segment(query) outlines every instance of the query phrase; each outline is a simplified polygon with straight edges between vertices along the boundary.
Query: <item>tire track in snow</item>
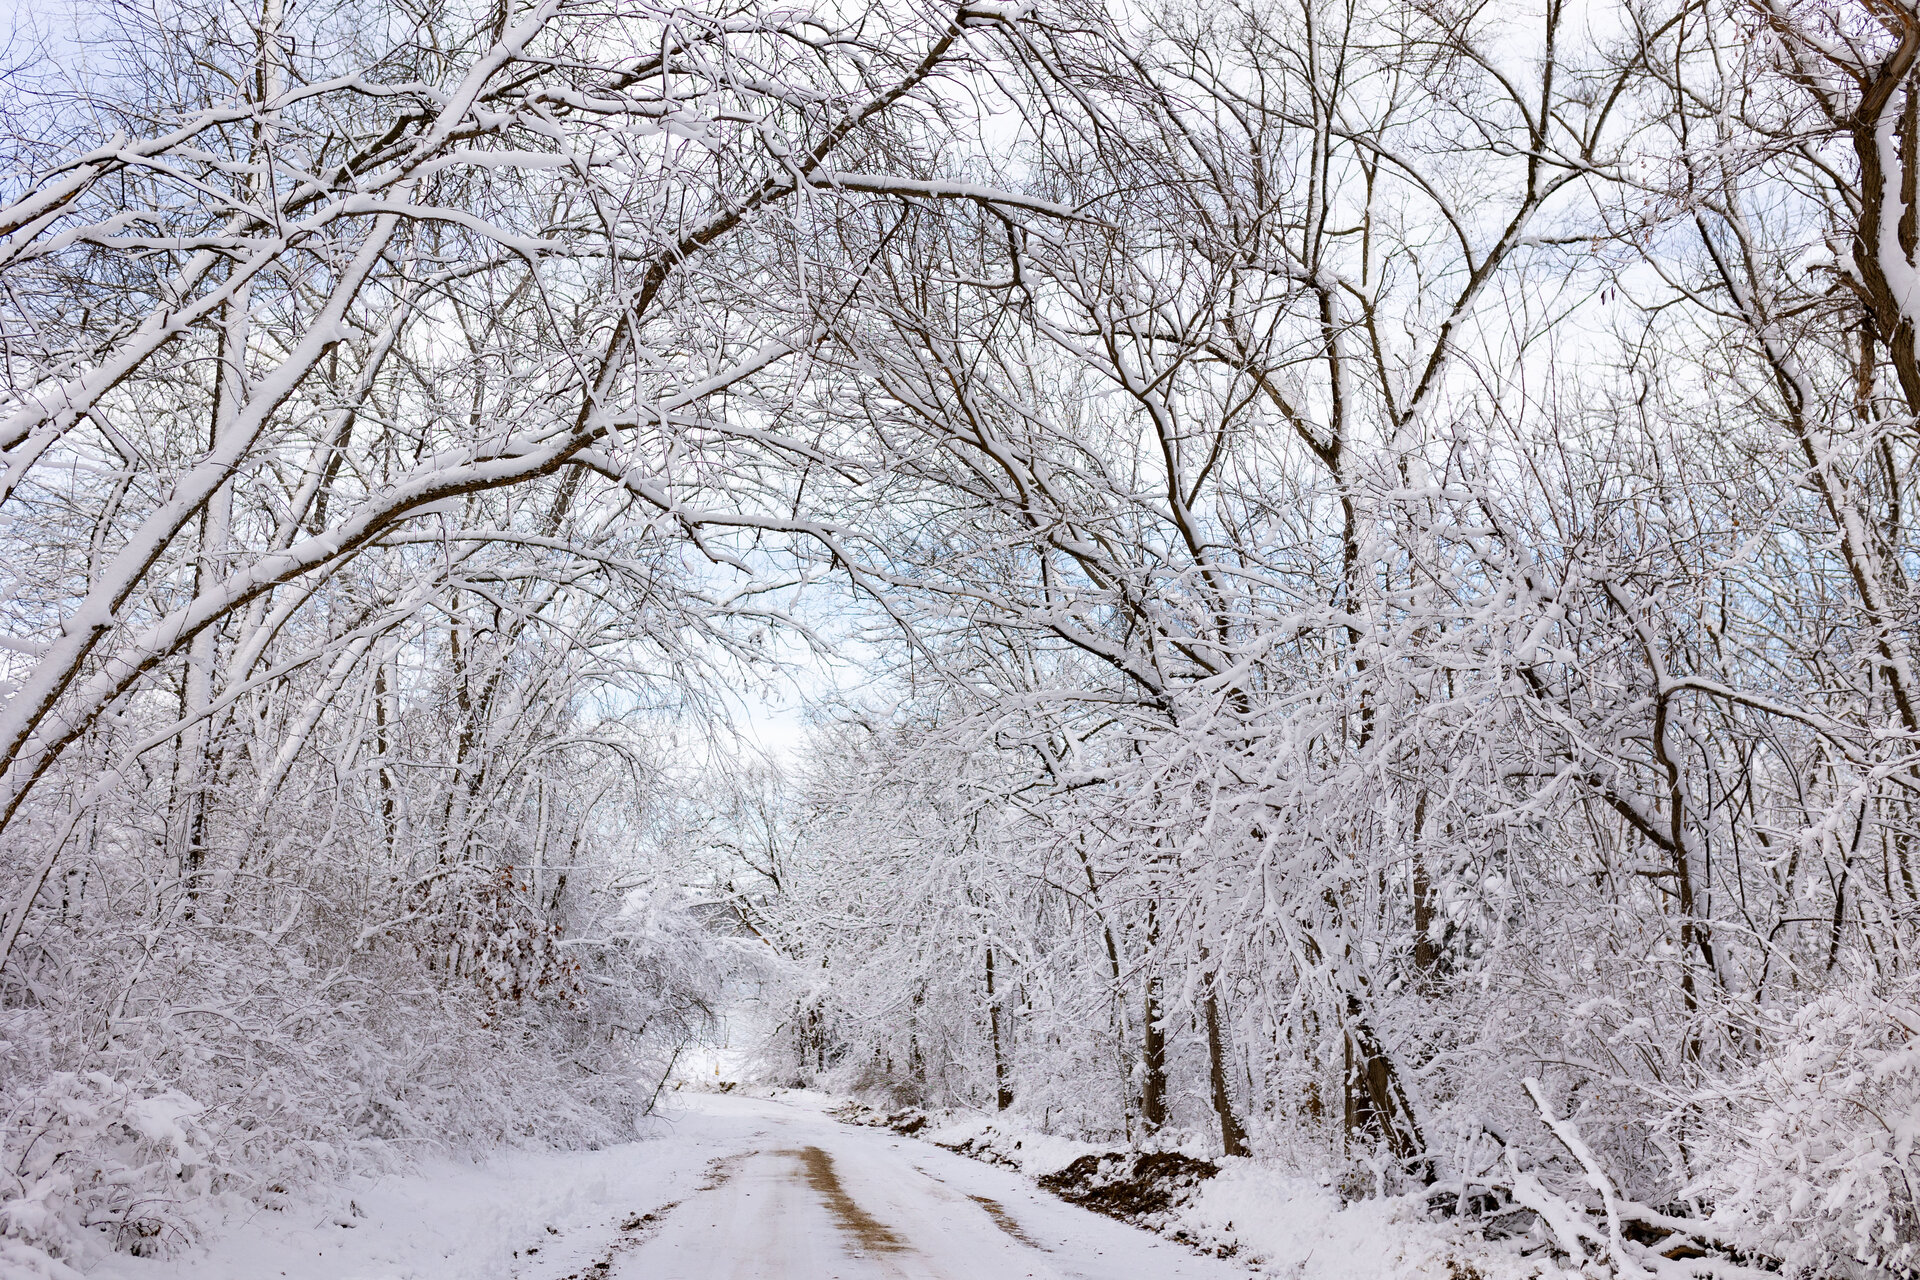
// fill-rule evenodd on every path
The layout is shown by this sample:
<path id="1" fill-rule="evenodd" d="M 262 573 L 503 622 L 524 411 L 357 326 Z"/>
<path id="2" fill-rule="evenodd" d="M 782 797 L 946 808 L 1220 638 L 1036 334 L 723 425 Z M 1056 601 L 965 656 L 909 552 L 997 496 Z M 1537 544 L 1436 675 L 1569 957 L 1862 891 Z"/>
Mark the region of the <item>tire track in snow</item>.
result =
<path id="1" fill-rule="evenodd" d="M 1019 1243 L 1043 1252 L 1052 1252 L 1050 1248 L 1030 1236 L 1001 1203 L 988 1196 L 968 1193 L 968 1198 L 980 1206 L 999 1229 Z"/>
<path id="2" fill-rule="evenodd" d="M 569 1273 L 559 1280 L 601 1280 L 612 1273 L 615 1263 L 620 1256 L 644 1244 L 660 1230 L 669 1215 L 684 1202 L 685 1198 L 665 1203 L 651 1210 L 626 1218 L 619 1226 L 621 1234 L 604 1255 L 578 1270 Z M 708 1162 L 706 1173 L 707 1181 L 695 1188 L 691 1195 L 714 1191 L 725 1184 L 739 1164 L 759 1152 L 747 1151 L 716 1158 Z"/>
<path id="3" fill-rule="evenodd" d="M 832 1157 L 817 1145 L 773 1153 L 797 1159 L 803 1168 L 808 1185 L 822 1200 L 842 1230 L 868 1254 L 888 1254 L 909 1251 L 909 1246 L 890 1228 L 863 1209 L 844 1189 L 835 1170 Z"/>

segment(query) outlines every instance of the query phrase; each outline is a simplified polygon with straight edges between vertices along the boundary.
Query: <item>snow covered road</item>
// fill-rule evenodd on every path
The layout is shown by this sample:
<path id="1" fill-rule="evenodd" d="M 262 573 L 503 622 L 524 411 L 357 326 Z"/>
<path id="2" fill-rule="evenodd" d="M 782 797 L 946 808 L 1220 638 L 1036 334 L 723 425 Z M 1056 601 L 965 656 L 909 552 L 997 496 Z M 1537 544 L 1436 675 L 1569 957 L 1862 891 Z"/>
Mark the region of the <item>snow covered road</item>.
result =
<path id="1" fill-rule="evenodd" d="M 680 1112 L 662 1137 L 597 1152 L 504 1156 L 482 1168 L 449 1164 L 371 1186 L 344 1213 L 316 1208 L 259 1215 L 196 1252 L 163 1263 L 118 1258 L 99 1274 L 142 1280 L 192 1276 L 199 1280 L 627 1280 L 1223 1280 L 1249 1273 L 1039 1193 L 1026 1178 L 889 1132 L 845 1126 L 821 1114 L 817 1101 L 681 1094 Z"/>
<path id="2" fill-rule="evenodd" d="M 1001 1280 L 1008 1277 L 1116 1280 L 1156 1277 L 1244 1277 L 1245 1272 L 1054 1200 L 1019 1176 L 883 1131 L 853 1129 L 796 1106 L 753 1100 L 708 1100 L 709 1122 L 734 1126 L 739 1152 L 717 1164 L 711 1185 L 665 1216 L 658 1231 L 615 1262 L 608 1274 L 615 1280 Z"/>

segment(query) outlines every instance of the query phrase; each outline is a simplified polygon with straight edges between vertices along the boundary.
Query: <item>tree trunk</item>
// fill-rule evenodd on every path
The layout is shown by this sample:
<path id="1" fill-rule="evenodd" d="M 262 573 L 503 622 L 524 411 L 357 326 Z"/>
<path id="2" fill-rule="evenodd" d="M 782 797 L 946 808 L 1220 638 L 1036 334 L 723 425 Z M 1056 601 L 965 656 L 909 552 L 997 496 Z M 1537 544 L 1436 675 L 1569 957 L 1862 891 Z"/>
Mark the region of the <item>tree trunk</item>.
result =
<path id="1" fill-rule="evenodd" d="M 1428 795 L 1423 789 L 1416 804 L 1412 833 L 1413 843 L 1412 879 L 1413 957 L 1418 981 L 1426 982 L 1436 968 L 1438 953 L 1431 936 L 1435 917 L 1435 894 L 1422 842 Z"/>
<path id="2" fill-rule="evenodd" d="M 1388 1054 L 1362 1014 L 1358 1000 L 1350 997 L 1347 1033 L 1345 1037 L 1346 1122 L 1349 1138 L 1365 1133 L 1384 1140 L 1391 1154 L 1428 1182 L 1433 1178 L 1431 1162 L 1426 1159 L 1424 1139 L 1409 1099 Z"/>
<path id="3" fill-rule="evenodd" d="M 1005 1111 L 1012 1105 L 1013 1095 L 1010 1084 L 1010 1074 L 1003 1043 L 1000 1005 L 995 992 L 994 950 L 989 945 L 985 951 L 985 975 L 996 1092 L 996 1110 Z"/>
<path id="4" fill-rule="evenodd" d="M 1157 1132 L 1166 1121 L 1166 1087 L 1165 1034 L 1162 1019 L 1160 978 L 1156 976 L 1146 979 L 1142 1034 L 1142 1073 L 1140 1111 L 1143 1133 L 1150 1135 Z"/>
<path id="5" fill-rule="evenodd" d="M 1244 1131 L 1232 1108 L 1219 1010 L 1215 993 L 1210 988 L 1203 1005 L 1209 1055 L 1209 1077 L 1213 1105 L 1220 1124 L 1224 1155 L 1246 1157 L 1251 1154 Z"/>

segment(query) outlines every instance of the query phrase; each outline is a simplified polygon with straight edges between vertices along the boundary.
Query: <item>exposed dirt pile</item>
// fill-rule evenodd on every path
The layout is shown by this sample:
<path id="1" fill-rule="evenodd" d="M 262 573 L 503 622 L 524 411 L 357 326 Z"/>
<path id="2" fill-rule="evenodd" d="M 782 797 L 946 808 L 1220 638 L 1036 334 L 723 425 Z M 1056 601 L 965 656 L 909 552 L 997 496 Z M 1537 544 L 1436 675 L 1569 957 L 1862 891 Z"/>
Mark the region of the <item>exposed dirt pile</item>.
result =
<path id="1" fill-rule="evenodd" d="M 1067 1201 L 1131 1223 L 1158 1228 L 1168 1214 L 1189 1202 L 1200 1184 L 1218 1174 L 1219 1165 L 1177 1152 L 1148 1152 L 1116 1151 L 1083 1155 L 1064 1168 L 1041 1177 L 1038 1185 Z"/>
<path id="2" fill-rule="evenodd" d="M 1039 1186 L 1069 1202 L 1124 1221 L 1160 1230 L 1174 1212 L 1191 1202 L 1196 1187 L 1219 1173 L 1219 1165 L 1177 1152 L 1143 1152 L 1117 1149 L 1084 1153 L 1064 1167 L 1037 1177 Z M 906 1107 L 888 1111 L 852 1100 L 827 1112 L 844 1123 L 887 1129 L 908 1136 L 919 1136 L 942 1148 L 983 1162 L 1021 1169 L 1019 1138 L 993 1128 L 950 1142 L 926 1131 L 941 1128 L 944 1120 L 918 1107 Z"/>
<path id="3" fill-rule="evenodd" d="M 1218 1164 L 1176 1152 L 1141 1152 L 1124 1149 L 1088 1151 L 1051 1172 L 1038 1173 L 1038 1186 L 1066 1201 L 1147 1229 L 1189 1245 L 1202 1253 L 1231 1256 L 1238 1251 L 1234 1244 L 1199 1240 L 1174 1220 L 1191 1204 L 1200 1185 L 1220 1173 Z M 992 1126 L 955 1138 L 951 1124 L 955 1113 L 932 1113 L 914 1106 L 888 1110 L 851 1100 L 826 1112 L 844 1123 L 887 1129 L 986 1163 L 1037 1173 L 1021 1135 Z"/>
<path id="4" fill-rule="evenodd" d="M 1019 1160 L 996 1146 L 996 1139 L 1004 1141 L 1003 1136 L 991 1130 L 986 1133 L 969 1137 L 957 1142 L 943 1142 L 935 1138 L 929 1138 L 932 1144 L 986 1163 L 1016 1169 L 1024 1169 Z M 1015 1139 L 1013 1144 L 1016 1149 L 1021 1144 Z"/>
<path id="5" fill-rule="evenodd" d="M 906 1136 L 917 1136 L 933 1122 L 933 1117 L 920 1108 L 906 1107 L 891 1111 L 885 1111 L 859 1102 L 851 1101 L 827 1110 L 826 1114 L 844 1123 L 879 1128 L 886 1128 Z"/>

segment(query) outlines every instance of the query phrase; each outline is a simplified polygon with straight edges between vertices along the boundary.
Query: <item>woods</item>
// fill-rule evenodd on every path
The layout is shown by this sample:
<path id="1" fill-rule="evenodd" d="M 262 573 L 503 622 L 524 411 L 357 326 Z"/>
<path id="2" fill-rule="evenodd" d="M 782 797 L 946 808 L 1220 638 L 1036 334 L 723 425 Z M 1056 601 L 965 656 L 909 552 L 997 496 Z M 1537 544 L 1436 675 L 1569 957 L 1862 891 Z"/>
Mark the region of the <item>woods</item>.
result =
<path id="1" fill-rule="evenodd" d="M 779 1082 L 1010 1112 L 1050 1132 L 1337 1169 L 1346 1195 L 1423 1195 L 1438 1213 L 1525 1206 L 1553 1258 L 1627 1275 L 1903 1275 L 1920 1255 L 1919 690 L 1912 651 L 1920 366 L 1920 10 L 1902 0 L 1417 4 L 1348 0 L 838 6 L 212 1 L 100 8 L 16 33 L 0 218 L 5 713 L 0 714 L 0 1261 L 56 1276 L 103 1247 L 151 1253 L 185 1243 L 198 1196 L 272 1197 L 428 1145 L 626 1135 L 743 970 L 785 991 L 766 1068 Z M 811 680 L 817 725 L 785 771 L 746 766 L 716 746 L 740 690 Z M 718 940 L 687 912 L 681 889 L 731 902 L 752 937 Z"/>

